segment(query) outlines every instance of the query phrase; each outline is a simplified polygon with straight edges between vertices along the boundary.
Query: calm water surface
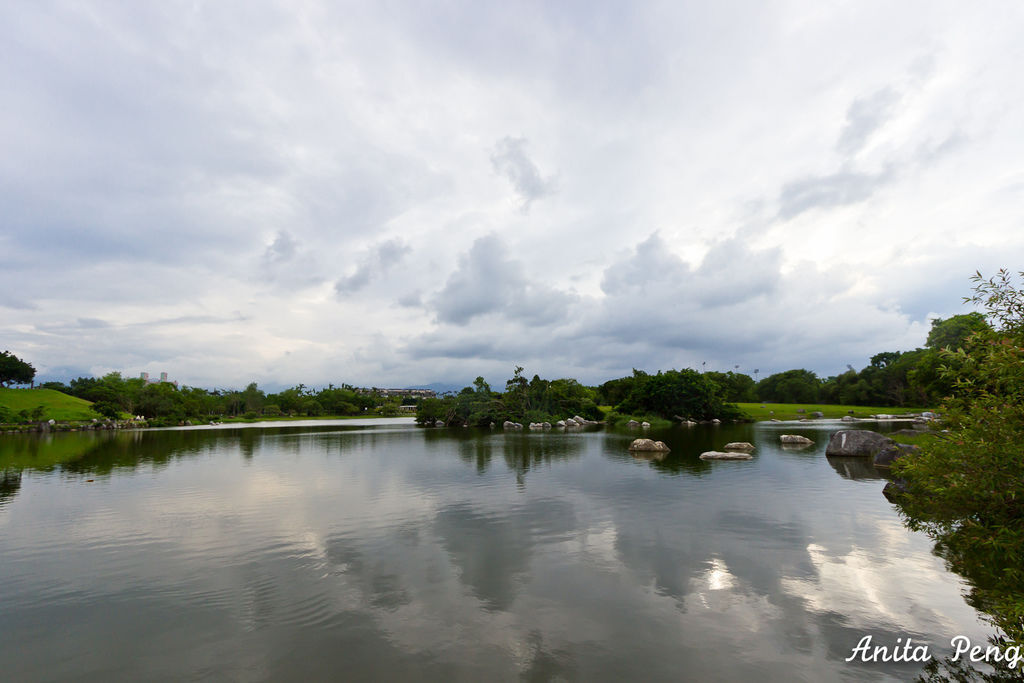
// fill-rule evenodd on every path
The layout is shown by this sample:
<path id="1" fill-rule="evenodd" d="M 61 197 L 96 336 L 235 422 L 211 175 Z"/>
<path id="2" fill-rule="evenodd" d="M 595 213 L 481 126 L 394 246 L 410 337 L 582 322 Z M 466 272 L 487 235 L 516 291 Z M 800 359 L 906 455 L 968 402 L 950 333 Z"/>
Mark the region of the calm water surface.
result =
<path id="1" fill-rule="evenodd" d="M 0 437 L 0 659 L 6 680 L 464 680 L 908 680 L 918 674 L 920 664 L 845 663 L 862 635 L 886 645 L 908 637 L 931 645 L 933 655 L 949 654 L 949 638 L 961 633 L 982 644 L 991 631 L 961 597 L 965 586 L 932 554 L 929 539 L 907 531 L 881 491 L 885 481 L 860 460 L 827 460 L 823 448 L 838 423 L 816 427 L 769 424 L 674 429 L 652 435 L 667 440 L 673 452 L 662 461 L 633 458 L 626 449 L 634 434 L 595 430 L 568 434 L 422 430 L 400 419 L 374 422 L 54 435 L 46 438 Z M 751 462 L 703 462 L 696 456 L 731 440 L 749 440 L 758 447 Z M 776 443 L 783 432 L 805 434 L 817 442 L 806 450 L 784 450 Z"/>

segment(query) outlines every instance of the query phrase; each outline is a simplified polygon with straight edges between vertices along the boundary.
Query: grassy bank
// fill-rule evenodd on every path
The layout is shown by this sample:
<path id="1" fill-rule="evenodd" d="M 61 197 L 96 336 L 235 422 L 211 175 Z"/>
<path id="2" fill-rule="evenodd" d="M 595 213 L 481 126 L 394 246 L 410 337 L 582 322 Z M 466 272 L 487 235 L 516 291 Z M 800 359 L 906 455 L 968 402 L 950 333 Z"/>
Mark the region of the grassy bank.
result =
<path id="1" fill-rule="evenodd" d="M 871 407 L 847 405 L 813 404 L 753 403 L 739 403 L 735 404 L 753 419 L 759 421 L 765 421 L 773 419 L 784 420 L 793 420 L 809 417 L 812 412 L 821 412 L 825 418 L 837 419 L 847 415 L 859 418 L 868 418 L 872 415 L 880 414 L 897 415 L 909 413 L 920 413 L 928 408 L 898 407 Z M 801 408 L 805 412 L 798 412 Z"/>
<path id="2" fill-rule="evenodd" d="M 0 387 L 0 408 L 5 409 L 9 416 L 8 419 L 15 419 L 22 410 L 31 414 L 36 408 L 42 406 L 43 410 L 41 419 L 46 420 L 53 419 L 59 421 L 88 420 L 102 417 L 91 409 L 91 402 L 50 389 L 20 389 Z"/>

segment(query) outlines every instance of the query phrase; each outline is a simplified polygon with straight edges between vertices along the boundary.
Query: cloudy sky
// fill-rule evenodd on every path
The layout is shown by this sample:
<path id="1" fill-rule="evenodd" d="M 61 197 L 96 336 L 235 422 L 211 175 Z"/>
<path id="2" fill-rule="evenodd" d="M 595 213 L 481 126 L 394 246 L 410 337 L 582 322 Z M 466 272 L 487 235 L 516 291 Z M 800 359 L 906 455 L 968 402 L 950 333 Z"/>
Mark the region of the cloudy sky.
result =
<path id="1" fill-rule="evenodd" d="M 13 2 L 0 5 L 0 346 L 35 364 L 41 379 L 163 370 L 186 384 L 208 386 L 320 384 L 401 385 L 467 381 L 480 374 L 500 385 L 518 363 L 532 373 L 598 382 L 640 369 L 692 367 L 766 374 L 798 366 L 833 375 L 882 351 L 922 346 L 932 317 L 962 313 L 974 270 L 1024 269 L 1024 40 L 1024 5 L 1018 2 L 315 2 Z"/>

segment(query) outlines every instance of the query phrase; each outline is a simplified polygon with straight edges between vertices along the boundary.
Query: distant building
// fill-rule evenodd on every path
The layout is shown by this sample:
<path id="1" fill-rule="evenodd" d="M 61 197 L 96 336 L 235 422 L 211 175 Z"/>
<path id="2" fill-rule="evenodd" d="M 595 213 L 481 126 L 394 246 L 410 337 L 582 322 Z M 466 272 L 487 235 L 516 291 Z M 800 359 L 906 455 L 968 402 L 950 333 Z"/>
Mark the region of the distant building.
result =
<path id="1" fill-rule="evenodd" d="M 168 372 L 160 372 L 160 379 L 151 379 L 148 372 L 141 372 L 139 377 L 145 382 L 146 386 L 150 384 L 167 383 L 173 384 L 177 388 L 179 383 L 176 380 L 172 381 L 168 379 Z"/>
<path id="2" fill-rule="evenodd" d="M 387 397 L 416 398 L 420 399 L 425 398 L 436 398 L 436 392 L 432 390 L 422 389 L 408 389 L 382 388 L 374 387 L 369 389 L 365 388 L 360 388 L 356 389 L 357 393 L 368 395 L 375 393 L 383 397 Z"/>

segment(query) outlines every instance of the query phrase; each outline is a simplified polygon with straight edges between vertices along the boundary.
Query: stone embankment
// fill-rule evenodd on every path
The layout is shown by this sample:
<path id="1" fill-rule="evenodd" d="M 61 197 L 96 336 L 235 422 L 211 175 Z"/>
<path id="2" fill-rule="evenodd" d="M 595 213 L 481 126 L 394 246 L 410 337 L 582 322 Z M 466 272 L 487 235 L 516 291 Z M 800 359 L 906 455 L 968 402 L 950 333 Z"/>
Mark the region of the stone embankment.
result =
<path id="1" fill-rule="evenodd" d="M 145 419 L 131 420 L 102 420 L 94 419 L 90 421 L 58 422 L 52 419 L 47 421 L 41 421 L 28 424 L 0 424 L 0 433 L 12 434 L 27 433 L 71 432 L 145 428 L 150 425 Z"/>

